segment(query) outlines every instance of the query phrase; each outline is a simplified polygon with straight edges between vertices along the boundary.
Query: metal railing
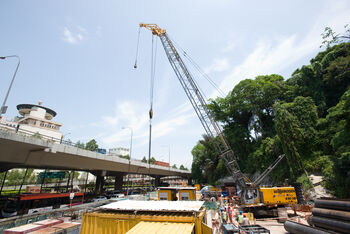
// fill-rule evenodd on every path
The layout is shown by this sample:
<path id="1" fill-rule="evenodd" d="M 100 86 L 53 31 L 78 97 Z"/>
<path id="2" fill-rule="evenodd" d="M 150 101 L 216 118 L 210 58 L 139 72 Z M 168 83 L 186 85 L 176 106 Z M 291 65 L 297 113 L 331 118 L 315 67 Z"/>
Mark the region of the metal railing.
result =
<path id="1" fill-rule="evenodd" d="M 13 132 L 26 137 L 39 138 L 37 139 L 45 140 L 48 142 L 60 144 L 63 144 L 79 148 L 82 148 L 77 146 L 81 142 L 77 142 L 75 143 L 70 140 L 63 140 L 63 137 L 59 138 L 54 137 L 39 133 L 38 131 L 31 131 L 23 129 L 20 128 L 21 125 L 18 125 L 14 126 L 10 124 L 8 124 L 0 123 L 0 130 L 3 129 L 3 130 Z"/>

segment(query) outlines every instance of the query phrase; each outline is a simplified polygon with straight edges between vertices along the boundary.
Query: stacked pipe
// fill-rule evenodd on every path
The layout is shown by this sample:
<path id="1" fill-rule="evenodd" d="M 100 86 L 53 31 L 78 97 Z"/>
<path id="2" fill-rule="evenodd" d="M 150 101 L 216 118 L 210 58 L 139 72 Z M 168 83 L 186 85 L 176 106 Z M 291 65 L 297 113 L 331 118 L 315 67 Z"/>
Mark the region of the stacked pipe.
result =
<path id="1" fill-rule="evenodd" d="M 296 194 L 297 198 L 298 204 L 306 204 L 305 196 L 304 196 L 302 184 L 300 183 L 294 183 L 292 184 L 295 189 Z"/>
<path id="2" fill-rule="evenodd" d="M 350 201 L 340 200 L 325 200 L 316 200 L 315 204 L 315 208 L 313 208 L 312 212 L 312 216 L 308 218 L 309 224 L 319 228 L 326 230 L 343 233 L 350 233 Z"/>

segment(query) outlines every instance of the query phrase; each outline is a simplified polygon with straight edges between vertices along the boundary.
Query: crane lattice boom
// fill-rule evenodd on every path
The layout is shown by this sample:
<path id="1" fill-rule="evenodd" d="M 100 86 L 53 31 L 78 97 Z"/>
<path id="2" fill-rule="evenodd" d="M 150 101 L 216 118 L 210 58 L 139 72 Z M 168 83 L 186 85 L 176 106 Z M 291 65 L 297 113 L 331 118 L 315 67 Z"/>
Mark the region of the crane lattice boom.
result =
<path id="1" fill-rule="evenodd" d="M 223 160 L 225 165 L 233 177 L 242 188 L 249 186 L 250 182 L 248 178 L 243 175 L 239 168 L 235 155 L 223 135 L 221 128 L 214 119 L 212 114 L 207 107 L 207 104 L 194 80 L 170 39 L 167 35 L 165 30 L 160 28 L 155 24 L 145 24 L 141 23 L 139 27 L 144 27 L 152 31 L 153 34 L 159 36 L 169 61 L 194 109 L 202 124 L 208 136 L 214 137 L 218 136 L 221 140 L 221 144 L 217 144 L 217 150 L 219 151 L 219 155 Z"/>

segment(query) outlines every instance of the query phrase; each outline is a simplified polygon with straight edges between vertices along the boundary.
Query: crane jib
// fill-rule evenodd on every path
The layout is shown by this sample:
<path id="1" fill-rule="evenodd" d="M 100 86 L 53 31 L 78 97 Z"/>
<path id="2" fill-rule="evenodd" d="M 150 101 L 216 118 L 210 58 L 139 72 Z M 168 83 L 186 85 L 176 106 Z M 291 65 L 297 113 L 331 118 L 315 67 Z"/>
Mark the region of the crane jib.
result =
<path id="1" fill-rule="evenodd" d="M 268 168 L 252 183 L 241 171 L 238 164 L 237 159 L 224 136 L 220 127 L 213 117 L 212 113 L 208 108 L 205 100 L 197 85 L 170 39 L 167 35 L 165 30 L 160 28 L 155 24 L 148 24 L 140 23 L 140 27 L 144 27 L 152 31 L 152 34 L 157 35 L 160 39 L 168 59 L 175 73 L 187 96 L 203 126 L 208 136 L 213 137 L 211 138 L 219 137 L 220 143 L 215 140 L 216 147 L 219 153 L 219 156 L 223 161 L 226 167 L 232 176 L 234 181 L 239 185 L 242 190 L 240 197 L 241 196 L 243 203 L 248 204 L 253 204 L 259 201 L 259 195 L 258 186 L 262 181 L 277 165 L 283 159 L 284 155 L 280 155 L 274 163 Z"/>

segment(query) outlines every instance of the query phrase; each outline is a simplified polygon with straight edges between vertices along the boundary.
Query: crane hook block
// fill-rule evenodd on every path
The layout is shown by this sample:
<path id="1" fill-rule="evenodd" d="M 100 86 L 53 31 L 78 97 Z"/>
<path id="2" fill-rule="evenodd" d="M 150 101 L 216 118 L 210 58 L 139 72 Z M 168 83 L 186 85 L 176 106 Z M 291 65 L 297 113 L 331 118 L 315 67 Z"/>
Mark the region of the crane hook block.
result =
<path id="1" fill-rule="evenodd" d="M 137 69 L 137 64 L 135 62 L 134 67 L 134 69 Z"/>
<path id="2" fill-rule="evenodd" d="M 149 114 L 150 119 L 154 118 L 153 117 L 153 111 L 154 110 L 150 109 Z"/>

